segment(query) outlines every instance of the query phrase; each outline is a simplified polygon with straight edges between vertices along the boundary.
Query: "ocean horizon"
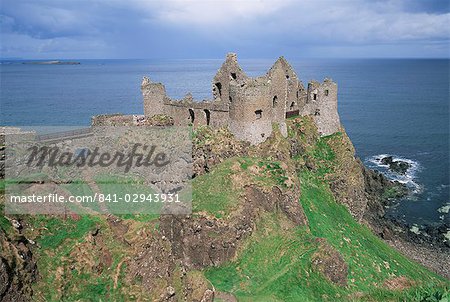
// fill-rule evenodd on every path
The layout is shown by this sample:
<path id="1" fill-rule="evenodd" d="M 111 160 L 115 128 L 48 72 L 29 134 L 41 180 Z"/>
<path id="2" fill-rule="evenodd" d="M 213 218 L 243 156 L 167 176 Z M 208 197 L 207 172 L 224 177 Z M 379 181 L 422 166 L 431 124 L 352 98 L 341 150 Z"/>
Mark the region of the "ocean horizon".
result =
<path id="1" fill-rule="evenodd" d="M 449 223 L 448 207 L 450 202 L 449 169 L 449 59 L 314 59 L 290 60 L 291 65 L 305 86 L 311 79 L 322 80 L 328 76 L 338 83 L 338 109 L 342 123 L 355 146 L 357 155 L 368 167 L 379 170 L 392 179 L 397 180 L 408 185 L 413 193 L 388 210 L 388 214 L 409 224 L 434 224 Z M 178 99 L 190 92 L 196 100 L 211 99 L 212 78 L 222 63 L 223 59 L 166 59 L 162 60 L 142 59 L 71 59 L 63 61 L 78 61 L 81 65 L 61 65 L 21 64 L 25 62 L 53 60 L 19 60 L 1 61 L 1 126 L 88 126 L 93 115 L 113 113 L 142 114 L 143 108 L 140 84 L 143 76 L 148 76 L 152 81 L 164 83 L 169 97 Z M 240 59 L 239 63 L 246 74 L 253 77 L 265 74 L 275 60 L 260 59 Z M 409 162 L 412 166 L 405 175 L 397 175 L 389 172 L 378 160 L 383 155 L 389 155 Z"/>

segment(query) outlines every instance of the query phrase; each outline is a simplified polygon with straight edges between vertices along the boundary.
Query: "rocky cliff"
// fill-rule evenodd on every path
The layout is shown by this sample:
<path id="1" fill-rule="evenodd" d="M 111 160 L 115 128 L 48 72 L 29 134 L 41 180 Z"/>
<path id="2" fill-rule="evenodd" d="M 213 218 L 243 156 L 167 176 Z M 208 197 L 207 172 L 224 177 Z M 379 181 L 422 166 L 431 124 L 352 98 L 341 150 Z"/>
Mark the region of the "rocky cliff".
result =
<path id="1" fill-rule="evenodd" d="M 266 301 L 337 300 L 419 300 L 444 297 L 449 285 L 448 281 L 405 257 L 390 247 L 373 233 L 386 234 L 387 225 L 375 222 L 382 218 L 386 192 L 399 187 L 378 174 L 367 170 L 355 156 L 354 149 L 344 130 L 330 136 L 320 137 L 312 117 L 289 118 L 287 138 L 283 136 L 275 124 L 271 137 L 257 146 L 237 140 L 226 128 L 197 127 L 193 135 L 194 176 L 193 183 L 193 213 L 189 215 L 55 216 L 33 216 L 11 217 L 1 220 L 2 229 L 9 229 L 8 237 L 0 233 L 2 261 L 0 276 L 6 285 L 0 288 L 3 300 L 16 301 L 14 297 L 41 301 L 56 300 L 76 301 L 90 299 L 157 301 L 213 301 L 214 297 L 227 301 L 246 300 Z M 20 230 L 11 227 L 10 219 L 16 219 L 21 226 Z M 25 259 L 16 252 L 21 249 L 25 252 Z"/>

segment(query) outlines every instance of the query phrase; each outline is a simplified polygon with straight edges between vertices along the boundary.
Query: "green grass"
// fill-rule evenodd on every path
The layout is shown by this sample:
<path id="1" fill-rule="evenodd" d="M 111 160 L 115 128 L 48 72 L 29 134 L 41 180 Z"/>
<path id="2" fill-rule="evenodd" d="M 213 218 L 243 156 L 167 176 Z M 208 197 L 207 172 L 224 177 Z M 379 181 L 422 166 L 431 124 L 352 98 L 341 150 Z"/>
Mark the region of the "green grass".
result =
<path id="1" fill-rule="evenodd" d="M 83 215 L 77 220 L 37 215 L 29 220 L 34 229 L 41 229 L 41 235 L 35 239 L 38 246 L 33 252 L 39 268 L 40 280 L 34 284 L 35 300 L 40 301 L 108 301 L 112 296 L 114 301 L 126 301 L 121 285 L 114 289 L 114 282 L 113 275 L 118 264 L 124 256 L 125 247 L 115 237 L 102 216 Z M 94 244 L 94 249 L 87 249 L 83 245 L 87 243 L 87 234 L 98 227 L 102 238 L 98 245 Z M 112 259 L 112 264 L 110 268 L 96 269 L 100 262 L 99 258 L 105 254 L 103 249 L 107 249 Z M 124 277 L 122 273 L 118 281 L 120 285 Z"/>
<path id="2" fill-rule="evenodd" d="M 193 190 L 192 194 L 193 199 L 192 204 L 193 212 L 197 212 L 204 211 L 213 215 L 219 218 L 223 217 L 229 214 L 236 205 L 239 193 L 233 190 L 231 176 L 233 172 L 231 168 L 232 164 L 232 161 L 227 161 L 220 164 L 213 169 L 210 173 L 196 177 L 193 182 Z"/>
<path id="3" fill-rule="evenodd" d="M 218 268 L 212 268 L 205 271 L 206 276 L 218 290 L 233 293 L 241 301 L 305 301 L 305 297 L 320 298 L 323 293 L 331 294 L 341 291 L 333 285 L 328 283 L 321 275 L 311 270 L 310 263 L 311 255 L 316 251 L 317 243 L 306 228 L 298 228 L 287 231 L 282 228 L 280 224 L 282 218 L 278 217 L 274 214 L 266 214 L 258 223 L 258 227 L 237 259 Z"/>
<path id="4" fill-rule="evenodd" d="M 238 174 L 244 179 L 251 179 L 251 183 L 270 188 L 275 185 L 287 188 L 286 182 L 288 178 L 285 174 L 286 172 L 281 166 L 281 162 L 273 161 L 268 159 L 244 157 L 229 159 L 215 166 L 209 173 L 196 177 L 193 182 L 192 200 L 193 212 L 197 212 L 204 211 L 219 218 L 225 217 L 233 211 L 238 205 L 243 188 L 235 188 L 232 181 L 232 176 Z M 250 171 L 249 166 L 254 166 L 259 168 L 259 172 Z"/>
<path id="5" fill-rule="evenodd" d="M 312 157 L 316 165 L 317 172 L 321 177 L 325 176 L 334 171 L 334 166 L 336 158 L 336 154 L 332 149 L 327 142 L 341 134 L 337 133 L 330 136 L 323 137 L 319 138 L 315 146 L 307 154 Z"/>
<path id="6" fill-rule="evenodd" d="M 9 220 L 3 215 L 4 211 L 4 205 L 0 203 L 0 227 L 4 232 L 8 234 L 12 229 L 12 226 Z"/>
<path id="7" fill-rule="evenodd" d="M 279 185 L 285 188 L 287 188 L 286 182 L 289 178 L 285 175 L 285 171 L 281 168 L 280 163 L 281 162 L 273 161 L 266 161 L 262 160 L 258 162 L 258 166 L 264 169 L 264 170 L 269 176 L 265 175 L 266 178 L 274 180 L 276 185 Z"/>
<path id="8" fill-rule="evenodd" d="M 67 258 L 70 258 L 70 254 L 76 244 L 82 242 L 86 234 L 95 227 L 98 222 L 100 221 L 98 217 L 92 216 L 81 216 L 79 220 L 65 219 L 42 215 L 35 215 L 30 218 L 29 223 L 35 229 L 41 230 L 40 236 L 35 239 L 39 247 L 34 251 L 38 267 L 40 267 L 40 275 L 43 282 L 34 285 L 37 291 L 43 294 L 40 297 L 48 301 L 58 300 L 61 295 L 52 284 L 58 279 L 57 274 L 58 268 L 63 268 Z M 79 282 L 72 271 L 72 277 L 66 281 L 75 282 Z M 67 283 L 65 291 L 69 292 Z M 76 276 L 82 279 L 87 276 Z"/>
<path id="9" fill-rule="evenodd" d="M 68 219 L 66 220 L 60 218 L 41 215 L 35 215 L 33 218 L 33 224 L 34 228 L 45 228 L 38 240 L 38 241 L 42 249 L 53 249 L 63 244 L 66 239 L 72 239 L 79 240 L 89 231 L 95 228 L 96 224 L 100 221 L 99 217 L 87 215 L 80 216 L 79 220 Z"/>
<path id="10" fill-rule="evenodd" d="M 357 223 L 351 216 L 343 205 L 336 203 L 328 186 L 321 176 L 320 171 L 314 172 L 304 170 L 299 173 L 302 188 L 301 203 L 309 221 L 309 229 L 305 227 L 285 230 L 281 227 L 283 218 L 273 213 L 264 215 L 257 223 L 256 230 L 241 249 L 237 258 L 218 267 L 206 269 L 205 274 L 217 290 L 232 293 L 241 301 L 346 301 L 354 299 L 360 295 L 359 299 L 373 301 L 436 301 L 445 296 L 449 285 L 444 279 L 402 256 L 373 234 L 368 228 Z M 349 267 L 347 287 L 340 287 L 331 283 L 311 267 L 311 256 L 317 249 L 317 238 L 323 238 L 340 253 Z M 416 284 L 412 288 L 400 291 L 386 289 L 383 283 L 388 280 L 402 275 Z M 332 160 L 332 153 L 320 151 L 319 155 Z M 203 181 L 207 183 L 211 175 L 205 175 Z M 222 185 L 221 190 L 226 191 L 232 189 Z M 249 163 L 238 160 L 243 165 L 248 167 Z M 319 148 L 327 149 L 325 145 L 319 145 Z"/>
<path id="11" fill-rule="evenodd" d="M 382 283 L 388 279 L 403 276 L 420 283 L 424 282 L 431 287 L 442 283 L 443 279 L 419 265 L 407 259 L 378 238 L 366 227 L 357 223 L 351 216 L 344 206 L 335 202 L 331 192 L 326 184 L 316 175 L 308 171 L 301 171 L 300 176 L 302 188 L 301 202 L 307 216 L 312 234 L 318 237 L 326 238 L 329 243 L 340 252 L 349 266 L 349 290 L 362 291 L 377 296 L 385 294 Z"/>
<path id="12" fill-rule="evenodd" d="M 155 190 L 146 185 L 143 180 L 128 177 L 113 175 L 100 175 L 95 177 L 95 181 L 97 184 L 101 194 L 106 197 L 102 205 L 111 213 L 121 215 L 125 218 L 129 219 L 134 217 L 134 215 L 140 214 L 142 220 L 152 220 L 157 217 L 163 205 L 163 202 L 155 202 Z"/>

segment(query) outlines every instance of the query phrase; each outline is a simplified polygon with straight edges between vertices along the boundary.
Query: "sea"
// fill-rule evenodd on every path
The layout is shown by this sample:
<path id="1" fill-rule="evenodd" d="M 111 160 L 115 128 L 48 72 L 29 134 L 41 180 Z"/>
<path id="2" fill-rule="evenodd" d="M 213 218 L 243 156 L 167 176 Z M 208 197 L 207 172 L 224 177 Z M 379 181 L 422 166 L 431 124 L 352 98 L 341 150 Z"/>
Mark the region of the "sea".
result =
<path id="1" fill-rule="evenodd" d="M 305 86 L 310 79 L 322 80 L 326 77 L 331 78 L 338 83 L 338 108 L 342 123 L 356 148 L 356 153 L 367 166 L 383 173 L 391 179 L 405 183 L 411 190 L 411 194 L 393 204 L 388 210 L 388 215 L 412 225 L 450 223 L 449 148 L 450 125 L 449 118 L 449 59 L 313 59 L 291 60 L 287 58 Z M 224 60 L 218 59 L 204 60 L 71 60 L 82 63 L 78 65 L 53 65 L 25 64 L 21 61 L 0 61 L 0 126 L 88 126 L 93 115 L 108 113 L 143 114 L 143 109 L 140 85 L 143 76 L 149 76 L 152 81 L 164 83 L 169 96 L 173 98 L 182 98 L 188 91 L 198 100 L 211 98 L 211 79 Z M 239 60 L 242 67 L 249 76 L 263 75 L 274 62 L 274 60 Z M 390 172 L 379 160 L 385 156 L 391 156 L 398 160 L 406 161 L 412 165 L 404 176 Z"/>

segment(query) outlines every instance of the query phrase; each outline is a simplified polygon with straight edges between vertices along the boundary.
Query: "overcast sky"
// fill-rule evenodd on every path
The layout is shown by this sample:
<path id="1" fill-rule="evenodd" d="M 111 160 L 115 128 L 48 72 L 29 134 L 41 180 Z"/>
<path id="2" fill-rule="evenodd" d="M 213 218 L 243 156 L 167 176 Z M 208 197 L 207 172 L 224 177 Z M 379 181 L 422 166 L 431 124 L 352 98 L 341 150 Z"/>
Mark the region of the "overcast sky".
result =
<path id="1" fill-rule="evenodd" d="M 450 13 L 449 0 L 250 0 L 1 0 L 1 57 L 40 58 L 44 59 L 57 58 L 222 58 L 226 52 L 237 52 L 240 58 L 270 58 L 285 55 L 291 58 L 318 57 L 449 57 Z"/>

